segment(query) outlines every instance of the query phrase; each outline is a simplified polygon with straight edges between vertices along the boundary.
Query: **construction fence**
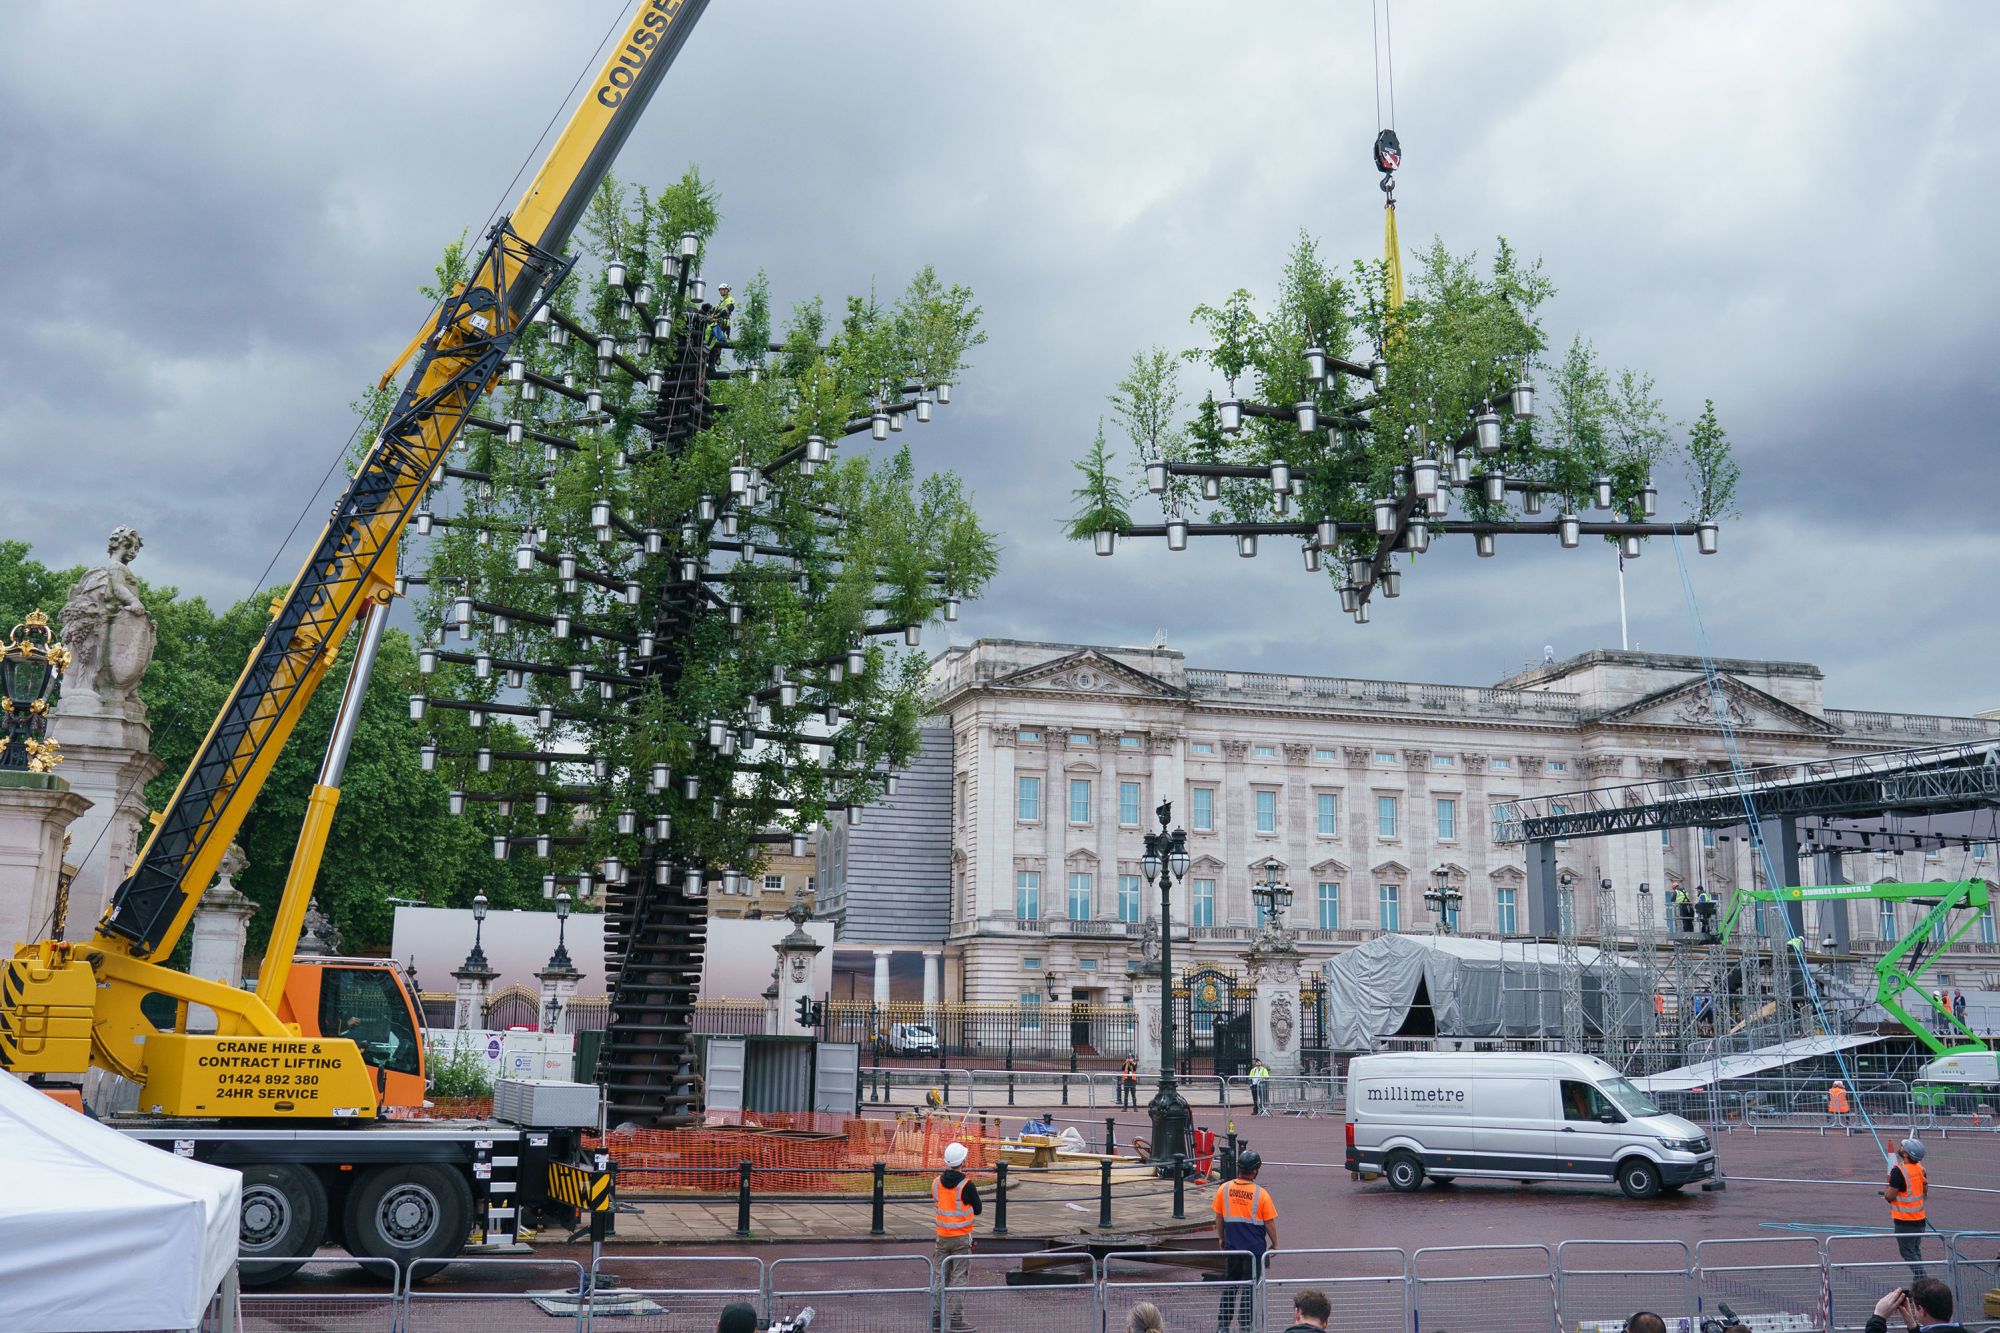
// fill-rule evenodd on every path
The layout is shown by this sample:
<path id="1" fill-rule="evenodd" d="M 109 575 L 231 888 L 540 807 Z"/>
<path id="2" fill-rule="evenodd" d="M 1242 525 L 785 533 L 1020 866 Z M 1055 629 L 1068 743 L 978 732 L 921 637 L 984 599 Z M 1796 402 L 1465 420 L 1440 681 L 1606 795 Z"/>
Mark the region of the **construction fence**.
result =
<path id="1" fill-rule="evenodd" d="M 538 1259 L 425 1260 L 408 1268 L 311 1259 L 320 1271 L 289 1289 L 243 1291 L 231 1325 L 217 1311 L 201 1332 L 289 1333 L 306 1328 L 344 1333 L 584 1333 L 598 1327 L 641 1333 L 713 1329 L 727 1303 L 748 1302 L 764 1322 L 795 1319 L 810 1307 L 815 1333 L 945 1333 L 952 1328 L 1119 1333 L 1134 1303 L 1159 1307 L 1168 1329 L 1224 1328 L 1278 1333 L 1292 1323 L 1292 1301 L 1304 1289 L 1326 1294 L 1343 1333 L 1615 1333 L 1634 1310 L 1653 1309 L 1674 1329 L 1693 1333 L 1702 1318 L 1732 1317 L 1757 1333 L 1842 1333 L 1862 1329 L 1882 1293 L 1910 1284 L 1916 1267 L 1953 1288 L 1959 1320 L 1973 1327 L 2000 1315 L 2000 1230 L 1923 1234 L 1914 1260 L 1886 1233 L 1674 1242 L 1573 1240 L 1559 1245 L 1291 1249 L 1260 1257 L 1203 1250 L 1116 1251 L 1099 1258 L 1080 1250 L 950 1256 L 940 1268 L 928 1253 L 831 1259 L 612 1255 L 593 1265 Z"/>

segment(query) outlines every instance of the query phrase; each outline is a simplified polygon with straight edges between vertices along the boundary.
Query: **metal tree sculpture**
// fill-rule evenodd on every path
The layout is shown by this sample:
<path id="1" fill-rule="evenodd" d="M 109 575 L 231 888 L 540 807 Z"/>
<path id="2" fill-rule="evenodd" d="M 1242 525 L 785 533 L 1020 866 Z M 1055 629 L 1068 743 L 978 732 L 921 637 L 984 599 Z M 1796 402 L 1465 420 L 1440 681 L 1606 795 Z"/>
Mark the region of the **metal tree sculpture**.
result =
<path id="1" fill-rule="evenodd" d="M 1481 557 L 1494 555 L 1499 537 L 1547 534 L 1572 549 L 1590 534 L 1618 541 L 1627 558 L 1638 556 L 1644 538 L 1674 533 L 1677 526 L 1658 520 L 1653 467 L 1674 440 L 1647 378 L 1626 371 L 1613 380 L 1581 340 L 1555 366 L 1541 364 L 1544 341 L 1535 311 L 1552 292 L 1538 265 L 1522 265 L 1503 241 L 1487 274 L 1437 245 L 1419 257 L 1412 296 L 1402 303 L 1392 265 L 1359 263 L 1344 281 L 1323 264 L 1311 239 L 1303 237 L 1289 258 L 1276 306 L 1260 314 L 1246 290 L 1193 314 L 1209 333 L 1208 346 L 1183 355 L 1224 378 L 1223 394 L 1207 393 L 1183 423 L 1175 360 L 1162 350 L 1139 354 L 1110 402 L 1135 451 L 1146 490 L 1162 498 L 1162 523 L 1134 524 L 1102 430 L 1077 466 L 1083 477 L 1069 534 L 1110 556 L 1120 537 L 1161 537 L 1177 552 L 1194 536 L 1228 536 L 1246 558 L 1267 538 L 1298 537 L 1307 571 L 1328 570 L 1355 621 L 1366 624 L 1372 597 L 1401 595 L 1400 553 L 1418 557 L 1443 537 L 1468 536 Z M 1706 453 L 1678 443 L 1691 468 L 1727 484 L 1700 483 L 1691 529 L 1703 554 L 1716 550 L 1716 519 L 1730 503 L 1734 474 L 1710 411 L 1704 415 Z M 1537 395 L 1535 380 L 1553 380 L 1553 393 Z M 1201 504 L 1213 507 L 1206 520 L 1189 517 Z"/>
<path id="2" fill-rule="evenodd" d="M 490 821 L 495 857 L 541 857 L 544 893 L 602 894 L 611 1007 L 602 1071 L 615 1119 L 677 1120 L 694 1108 L 688 1049 L 710 883 L 733 888 L 773 843 L 803 854 L 809 831 L 831 810 L 859 807 L 885 790 L 887 769 L 914 754 L 922 661 L 913 649 L 925 621 L 951 618 L 995 571 L 995 547 L 950 473 L 918 478 L 907 450 L 841 458 L 842 441 L 857 434 L 876 442 L 932 417 L 980 336 L 970 294 L 923 271 L 893 306 L 855 298 L 835 322 L 817 301 L 801 307 L 777 342 L 761 274 L 734 304 L 708 294 L 700 265 L 716 219 L 714 196 L 693 173 L 655 198 L 607 183 L 588 220 L 601 271 L 560 292 L 522 340 L 486 412 L 471 422 L 454 513 L 421 512 L 412 526 L 431 538 L 423 615 L 436 636 L 419 651 L 427 691 L 411 700 L 412 716 L 429 723 L 423 763 L 451 773 L 453 807 Z"/>

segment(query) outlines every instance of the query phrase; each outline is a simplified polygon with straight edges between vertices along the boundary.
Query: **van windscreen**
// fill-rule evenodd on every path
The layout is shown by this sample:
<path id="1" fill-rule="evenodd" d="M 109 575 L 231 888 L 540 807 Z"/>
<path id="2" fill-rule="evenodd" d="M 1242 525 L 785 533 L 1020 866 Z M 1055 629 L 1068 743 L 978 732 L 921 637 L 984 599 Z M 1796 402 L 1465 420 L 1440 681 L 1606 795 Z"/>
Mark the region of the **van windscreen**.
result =
<path id="1" fill-rule="evenodd" d="M 1627 1079 L 1621 1076 L 1605 1080 L 1600 1087 L 1627 1116 L 1635 1118 L 1659 1115 L 1662 1110 L 1647 1094 L 1640 1090 Z"/>

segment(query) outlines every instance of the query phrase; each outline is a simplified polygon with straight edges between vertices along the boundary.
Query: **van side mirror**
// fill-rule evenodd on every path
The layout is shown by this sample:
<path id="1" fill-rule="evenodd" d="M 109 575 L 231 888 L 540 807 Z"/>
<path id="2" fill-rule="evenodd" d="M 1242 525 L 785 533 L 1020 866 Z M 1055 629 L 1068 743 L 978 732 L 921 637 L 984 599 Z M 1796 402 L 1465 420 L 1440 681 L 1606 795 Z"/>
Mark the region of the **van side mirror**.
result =
<path id="1" fill-rule="evenodd" d="M 1601 1123 L 1610 1124 L 1624 1123 L 1626 1117 L 1614 1109 L 1605 1109 L 1600 1114 L 1598 1118 Z"/>

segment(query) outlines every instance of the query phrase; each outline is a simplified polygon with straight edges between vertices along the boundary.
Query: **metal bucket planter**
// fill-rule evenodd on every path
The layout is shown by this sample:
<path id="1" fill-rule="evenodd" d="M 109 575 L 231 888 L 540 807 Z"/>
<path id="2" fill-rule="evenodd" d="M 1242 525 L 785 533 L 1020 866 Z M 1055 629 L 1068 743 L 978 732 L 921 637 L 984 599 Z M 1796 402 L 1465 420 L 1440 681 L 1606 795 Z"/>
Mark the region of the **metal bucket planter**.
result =
<path id="1" fill-rule="evenodd" d="M 1381 586 L 1385 597 L 1395 598 L 1400 596 L 1403 577 L 1402 571 L 1393 564 L 1384 569 L 1381 579 Z"/>
<path id="2" fill-rule="evenodd" d="M 1397 502 L 1392 499 L 1375 499 L 1373 506 L 1375 532 L 1381 536 L 1390 536 L 1395 533 L 1397 525 Z"/>
<path id="3" fill-rule="evenodd" d="M 1481 454 L 1490 456 L 1498 453 L 1502 446 L 1501 423 L 1499 415 L 1488 406 L 1476 415 L 1474 420 L 1477 448 Z"/>
<path id="4" fill-rule="evenodd" d="M 1093 535 L 1095 554 L 1101 557 L 1109 557 L 1115 553 L 1116 537 L 1115 531 L 1107 529 L 1099 529 Z"/>
<path id="5" fill-rule="evenodd" d="M 950 382 L 940 382 L 936 387 L 936 401 L 941 405 L 948 405 L 951 400 L 952 386 Z"/>
<path id="6" fill-rule="evenodd" d="M 1523 494 L 1523 512 L 1528 515 L 1538 515 L 1543 512 L 1545 501 L 1543 493 L 1538 490 L 1530 489 Z"/>
<path id="7" fill-rule="evenodd" d="M 615 288 L 623 288 L 626 283 L 626 265 L 620 261 L 613 260 L 606 264 L 605 277 L 608 284 Z"/>
<path id="8" fill-rule="evenodd" d="M 1237 535 L 1238 554 L 1241 558 L 1254 558 L 1257 553 L 1257 535 L 1247 533 Z"/>
<path id="9" fill-rule="evenodd" d="M 1480 533 L 1475 536 L 1477 556 L 1484 558 L 1490 558 L 1496 554 L 1496 539 L 1493 533 Z"/>
<path id="10" fill-rule="evenodd" d="M 1378 391 L 1386 386 L 1387 366 L 1386 360 L 1378 353 L 1369 363 L 1369 373 L 1371 381 Z"/>
<path id="11" fill-rule="evenodd" d="M 1515 385 L 1511 392 L 1511 414 L 1518 419 L 1532 418 L 1535 413 L 1534 395 L 1536 391 L 1531 383 L 1524 381 Z"/>
<path id="12" fill-rule="evenodd" d="M 1291 473 L 1288 463 L 1282 460 L 1276 460 L 1271 463 L 1270 482 L 1273 494 L 1282 497 L 1288 496 L 1291 491 Z"/>
<path id="13" fill-rule="evenodd" d="M 1704 521 L 1696 524 L 1695 531 L 1699 553 L 1703 555 L 1714 555 L 1718 548 L 1718 525 L 1711 521 Z"/>
<path id="14" fill-rule="evenodd" d="M 1642 487 L 1639 493 L 1640 506 L 1643 516 L 1649 518 L 1656 516 L 1658 508 L 1658 490 L 1649 480 Z"/>
<path id="15" fill-rule="evenodd" d="M 886 440 L 889 432 L 889 418 L 886 413 L 876 412 L 871 415 L 870 421 L 872 438 L 877 441 Z"/>
<path id="16" fill-rule="evenodd" d="M 1156 494 L 1165 493 L 1167 478 L 1166 465 L 1164 461 L 1147 462 L 1145 466 L 1146 485 L 1149 492 Z"/>
<path id="17" fill-rule="evenodd" d="M 947 622 L 956 622 L 959 618 L 961 603 L 961 598 L 956 595 L 949 595 L 944 599 L 943 608 L 943 619 Z"/>
<path id="18" fill-rule="evenodd" d="M 919 398 L 915 405 L 915 416 L 918 423 L 922 425 L 931 421 L 933 412 L 933 405 L 928 398 Z"/>
<path id="19" fill-rule="evenodd" d="M 1311 543 L 1307 543 L 1302 548 L 1302 556 L 1305 569 L 1308 573 L 1318 573 L 1322 566 L 1322 555 L 1320 547 Z"/>
<path id="20" fill-rule="evenodd" d="M 1242 413 L 1240 401 L 1231 399 L 1218 403 L 1218 411 L 1221 429 L 1226 433 L 1234 434 L 1240 431 L 1242 422 Z"/>
<path id="21" fill-rule="evenodd" d="M 1415 461 L 1412 466 L 1412 491 L 1418 498 L 1427 499 L 1436 495 L 1439 483 L 1440 469 L 1438 461 L 1430 458 L 1422 458 Z"/>
<path id="22" fill-rule="evenodd" d="M 1612 508 L 1612 479 L 1608 476 L 1600 474 L 1594 478 L 1592 483 L 1593 497 L 1593 506 L 1599 510 L 1608 510 Z"/>
<path id="23" fill-rule="evenodd" d="M 1316 381 L 1322 381 L 1326 379 L 1328 371 L 1327 364 L 1327 355 L 1323 348 L 1305 348 L 1304 355 L 1306 360 L 1308 377 Z"/>
<path id="24" fill-rule="evenodd" d="M 1566 511 L 1559 516 L 1558 523 L 1560 544 L 1567 549 L 1575 549 L 1580 543 L 1580 521 L 1577 515 L 1572 512 Z"/>
<path id="25" fill-rule="evenodd" d="M 1166 523 L 1168 550 L 1173 551 L 1185 551 L 1188 543 L 1188 525 L 1185 519 L 1175 518 Z"/>
<path id="26" fill-rule="evenodd" d="M 699 245 L 699 238 L 695 233 L 685 232 L 679 239 L 679 255 L 684 260 L 691 260 L 697 256 Z"/>
<path id="27" fill-rule="evenodd" d="M 1492 504 L 1501 504 L 1505 502 L 1507 493 L 1505 476 L 1497 473 L 1488 473 L 1484 480 L 1485 499 Z"/>
<path id="28" fill-rule="evenodd" d="M 1300 432 L 1310 434 L 1318 429 L 1317 405 L 1309 401 L 1302 401 L 1296 405 L 1297 421 Z"/>
<path id="29" fill-rule="evenodd" d="M 1334 520 L 1322 520 L 1317 523 L 1315 541 L 1322 549 L 1331 550 L 1338 544 L 1338 527 Z"/>

